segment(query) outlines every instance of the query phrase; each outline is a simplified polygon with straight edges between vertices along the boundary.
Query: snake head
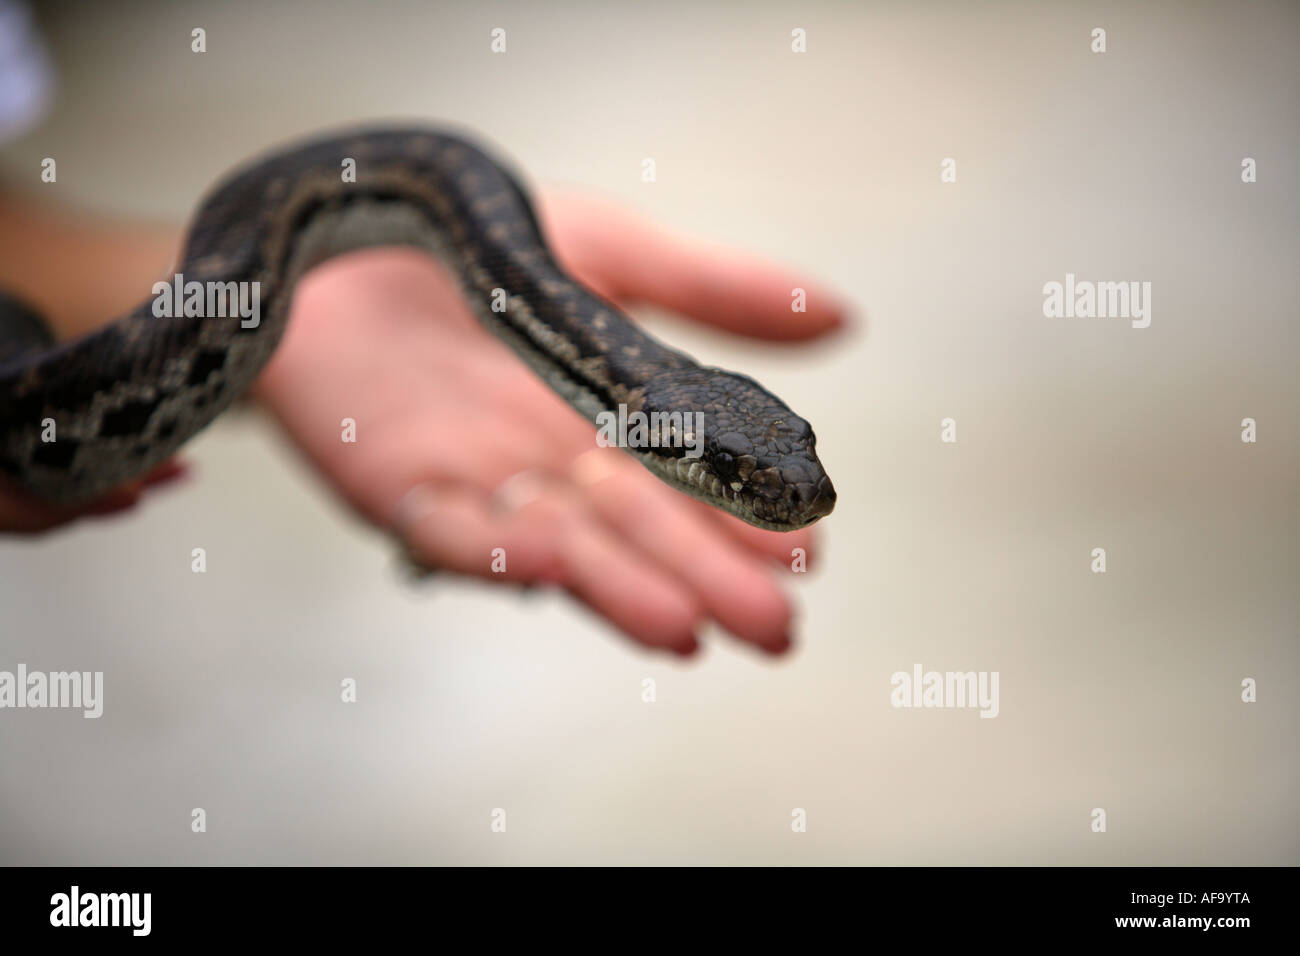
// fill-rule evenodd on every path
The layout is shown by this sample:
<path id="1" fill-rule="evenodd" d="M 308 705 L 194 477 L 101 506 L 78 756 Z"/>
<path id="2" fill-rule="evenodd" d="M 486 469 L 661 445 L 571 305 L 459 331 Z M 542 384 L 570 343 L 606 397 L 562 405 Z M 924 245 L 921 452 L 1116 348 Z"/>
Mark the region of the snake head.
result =
<path id="1" fill-rule="evenodd" d="M 650 414 L 679 412 L 685 428 L 683 447 L 669 447 L 630 449 L 663 480 L 682 491 L 726 511 L 757 527 L 785 532 L 808 526 L 832 511 L 837 495 L 817 456 L 816 437 L 809 423 L 748 377 L 718 369 L 692 367 L 662 375 L 647 389 L 643 410 Z"/>

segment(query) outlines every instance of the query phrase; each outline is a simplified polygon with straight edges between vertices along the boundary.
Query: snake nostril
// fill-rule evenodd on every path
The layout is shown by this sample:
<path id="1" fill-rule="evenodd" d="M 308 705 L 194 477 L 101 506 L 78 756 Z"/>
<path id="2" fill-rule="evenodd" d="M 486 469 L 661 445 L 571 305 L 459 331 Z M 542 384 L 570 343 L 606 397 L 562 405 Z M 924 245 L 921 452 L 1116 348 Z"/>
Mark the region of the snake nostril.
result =
<path id="1" fill-rule="evenodd" d="M 818 517 L 828 515 L 833 511 L 837 498 L 836 492 L 828 476 L 823 476 L 815 486 L 810 486 L 813 490 L 813 499 L 810 503 L 814 515 Z"/>

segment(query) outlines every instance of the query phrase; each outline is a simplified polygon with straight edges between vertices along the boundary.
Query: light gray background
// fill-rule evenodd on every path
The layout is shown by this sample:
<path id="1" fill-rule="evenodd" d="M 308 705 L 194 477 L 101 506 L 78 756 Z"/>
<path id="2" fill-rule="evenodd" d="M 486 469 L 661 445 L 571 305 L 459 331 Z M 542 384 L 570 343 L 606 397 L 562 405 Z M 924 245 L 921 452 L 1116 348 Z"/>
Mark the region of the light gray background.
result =
<path id="1" fill-rule="evenodd" d="M 54 115 L 2 157 L 10 178 L 35 180 L 41 156 L 59 157 L 59 198 L 117 212 L 182 217 L 227 166 L 292 135 L 352 120 L 398 117 L 454 120 L 479 130 L 542 184 L 573 183 L 623 200 L 666 224 L 789 261 L 832 283 L 863 310 L 854 335 L 808 350 L 756 345 L 647 315 L 655 331 L 704 360 L 752 373 L 812 420 L 841 501 L 824 527 L 825 568 L 798 585 L 800 649 L 776 664 L 717 636 L 697 663 L 677 664 L 635 650 L 566 600 L 450 581 L 411 591 L 394 571 L 390 545 L 343 514 L 256 414 L 224 419 L 190 447 L 200 479 L 131 517 L 33 541 L 0 541 L 0 668 L 103 669 L 108 687 L 102 720 L 65 712 L 0 711 L 0 862 L 17 863 L 451 862 L 1296 864 L 1300 859 L 1297 677 L 1298 465 L 1297 302 L 1300 9 L 1292 4 L 661 4 L 318 4 L 57 6 L 44 16 L 63 81 Z M 889 676 L 918 662 L 931 670 L 999 670 L 1002 715 L 891 709 Z M 1153 324 L 1043 318 L 1041 287 L 1064 276 L 1153 282 Z M 493 26 L 508 29 L 508 54 L 488 53 Z M 338 702 L 343 677 L 359 680 L 359 703 Z M 958 444 L 939 443 L 939 420 L 958 420 Z M 1107 548 L 1109 573 L 1089 572 L 1091 548 Z M 1109 53 L 1089 52 L 1092 27 L 1107 28 Z M 1242 157 L 1258 159 L 1259 183 L 1240 183 Z M 1242 678 L 1259 680 L 1259 703 L 1239 702 Z M 209 573 L 190 573 L 193 546 L 208 549 Z M 957 158 L 958 183 L 939 183 L 942 158 Z M 188 51 L 193 26 L 207 29 L 208 53 Z M 1238 440 L 1245 416 L 1259 421 L 1258 444 Z M 492 808 L 508 810 L 508 833 L 489 832 Z M 808 53 L 789 52 L 794 26 L 808 30 Z M 194 806 L 208 810 L 208 833 L 189 832 Z M 1108 833 L 1090 832 L 1091 808 L 1107 809 Z M 808 833 L 791 833 L 793 807 L 807 808 Z M 642 678 L 658 681 L 658 703 L 641 703 Z M 639 181 L 645 156 L 657 159 L 659 182 Z"/>

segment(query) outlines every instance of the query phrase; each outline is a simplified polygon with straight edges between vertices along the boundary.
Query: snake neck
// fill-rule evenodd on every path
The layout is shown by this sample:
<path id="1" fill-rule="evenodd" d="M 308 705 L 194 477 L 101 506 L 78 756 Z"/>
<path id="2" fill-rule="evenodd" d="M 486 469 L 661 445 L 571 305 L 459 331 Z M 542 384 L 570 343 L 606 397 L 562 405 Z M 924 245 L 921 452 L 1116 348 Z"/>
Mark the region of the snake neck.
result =
<path id="1" fill-rule="evenodd" d="M 194 314 L 158 314 L 159 289 L 132 312 L 76 341 L 53 346 L 40 323 L 8 324 L 7 351 L 0 355 L 0 470 L 46 499 L 72 501 L 96 497 L 156 466 L 232 404 L 254 381 L 283 336 L 296 283 L 312 268 L 340 254 L 375 246 L 412 246 L 436 255 L 459 281 L 474 312 L 556 391 L 590 419 L 611 404 L 635 400 L 635 388 L 653 372 L 608 360 L 610 350 L 633 345 L 662 365 L 684 360 L 637 330 L 620 313 L 566 276 L 550 256 L 524 192 L 500 166 L 462 138 L 436 131 L 367 131 L 313 142 L 268 158 L 232 175 L 209 195 L 195 215 L 175 279 L 177 289 L 232 287 L 259 304 L 256 317 L 208 310 L 211 295 Z M 342 173 L 349 161 L 355 166 L 355 182 Z"/>

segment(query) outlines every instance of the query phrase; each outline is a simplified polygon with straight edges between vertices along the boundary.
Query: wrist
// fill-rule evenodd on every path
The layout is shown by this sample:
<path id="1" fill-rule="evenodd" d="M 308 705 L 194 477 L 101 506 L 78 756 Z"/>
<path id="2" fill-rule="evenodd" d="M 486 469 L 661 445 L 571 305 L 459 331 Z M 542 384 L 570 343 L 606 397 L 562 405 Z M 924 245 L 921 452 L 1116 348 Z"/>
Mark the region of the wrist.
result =
<path id="1" fill-rule="evenodd" d="M 0 286 L 38 311 L 60 340 L 72 339 L 117 318 L 148 298 L 153 283 L 163 275 L 175 252 L 177 229 L 163 224 L 101 221 L 8 195 L 0 197 Z"/>

